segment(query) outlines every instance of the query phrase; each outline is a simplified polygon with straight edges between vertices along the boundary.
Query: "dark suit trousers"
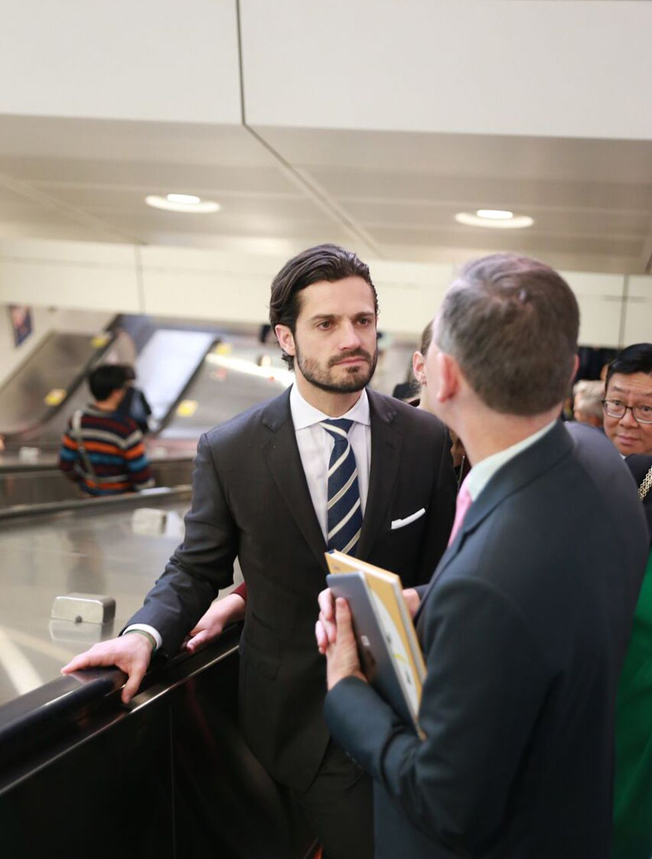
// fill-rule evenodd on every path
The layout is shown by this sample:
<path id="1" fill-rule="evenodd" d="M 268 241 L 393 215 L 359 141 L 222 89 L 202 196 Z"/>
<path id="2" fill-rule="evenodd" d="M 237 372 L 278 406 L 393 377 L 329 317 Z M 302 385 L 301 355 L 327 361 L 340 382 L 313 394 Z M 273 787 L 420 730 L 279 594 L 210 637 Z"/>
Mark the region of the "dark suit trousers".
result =
<path id="1" fill-rule="evenodd" d="M 314 830 L 316 835 L 324 850 L 324 859 L 373 859 L 373 800 L 371 779 L 332 739 L 328 746 L 316 777 L 305 792 L 294 792 L 298 803 Z"/>

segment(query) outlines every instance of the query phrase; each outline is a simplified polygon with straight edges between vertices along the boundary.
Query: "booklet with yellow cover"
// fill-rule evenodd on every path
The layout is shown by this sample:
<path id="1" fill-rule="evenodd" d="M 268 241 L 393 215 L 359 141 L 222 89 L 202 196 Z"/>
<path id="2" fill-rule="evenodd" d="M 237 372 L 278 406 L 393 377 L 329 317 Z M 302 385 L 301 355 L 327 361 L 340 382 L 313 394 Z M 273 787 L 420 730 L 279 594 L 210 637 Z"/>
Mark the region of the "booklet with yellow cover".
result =
<path id="1" fill-rule="evenodd" d="M 326 578 L 333 595 L 347 599 L 351 608 L 363 671 L 368 680 L 398 713 L 422 735 L 418 723 L 418 713 L 426 667 L 411 617 L 403 596 L 400 576 L 337 551 L 325 553 L 330 573 Z"/>

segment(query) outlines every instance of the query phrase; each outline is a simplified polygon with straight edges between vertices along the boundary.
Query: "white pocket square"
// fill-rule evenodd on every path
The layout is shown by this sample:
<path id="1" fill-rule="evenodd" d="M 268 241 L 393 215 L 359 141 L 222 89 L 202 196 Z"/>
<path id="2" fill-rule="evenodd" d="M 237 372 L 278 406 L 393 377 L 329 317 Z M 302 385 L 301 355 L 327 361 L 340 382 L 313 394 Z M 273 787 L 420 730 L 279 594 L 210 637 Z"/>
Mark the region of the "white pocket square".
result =
<path id="1" fill-rule="evenodd" d="M 425 514 L 427 508 L 422 508 L 417 511 L 406 518 L 394 520 L 391 523 L 391 530 L 399 529 L 408 525 L 420 518 Z"/>

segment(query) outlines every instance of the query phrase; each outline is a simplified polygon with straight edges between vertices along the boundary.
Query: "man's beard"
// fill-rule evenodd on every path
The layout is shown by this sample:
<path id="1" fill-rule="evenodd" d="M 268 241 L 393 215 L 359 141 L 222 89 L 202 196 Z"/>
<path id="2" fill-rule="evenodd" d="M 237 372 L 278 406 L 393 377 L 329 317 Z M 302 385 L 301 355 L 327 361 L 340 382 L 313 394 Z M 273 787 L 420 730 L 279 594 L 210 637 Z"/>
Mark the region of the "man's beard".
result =
<path id="1" fill-rule="evenodd" d="M 303 357 L 297 345 L 296 352 L 296 360 L 300 370 L 306 380 L 321 390 L 331 393 L 350 393 L 362 390 L 370 381 L 375 371 L 378 354 L 376 349 L 372 355 L 362 348 L 331 358 L 325 368 L 315 361 Z M 360 357 L 368 362 L 367 366 L 362 365 L 349 368 L 349 375 L 339 380 L 335 380 L 332 368 L 340 362 L 355 357 Z"/>

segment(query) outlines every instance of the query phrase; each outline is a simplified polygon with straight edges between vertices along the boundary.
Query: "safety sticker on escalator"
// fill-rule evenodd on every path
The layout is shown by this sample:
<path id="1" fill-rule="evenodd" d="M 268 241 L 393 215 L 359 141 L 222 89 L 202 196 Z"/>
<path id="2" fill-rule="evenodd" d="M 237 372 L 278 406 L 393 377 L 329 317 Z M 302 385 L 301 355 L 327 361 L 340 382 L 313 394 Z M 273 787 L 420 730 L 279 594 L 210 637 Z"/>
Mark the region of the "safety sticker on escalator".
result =
<path id="1" fill-rule="evenodd" d="M 195 413 L 198 407 L 198 402 L 194 400 L 183 400 L 177 408 L 176 413 L 179 417 L 192 417 Z"/>
<path id="2" fill-rule="evenodd" d="M 66 395 L 66 390 L 59 388 L 54 388 L 49 391 L 46 395 L 44 399 L 45 404 L 49 406 L 58 406 L 65 399 Z"/>

